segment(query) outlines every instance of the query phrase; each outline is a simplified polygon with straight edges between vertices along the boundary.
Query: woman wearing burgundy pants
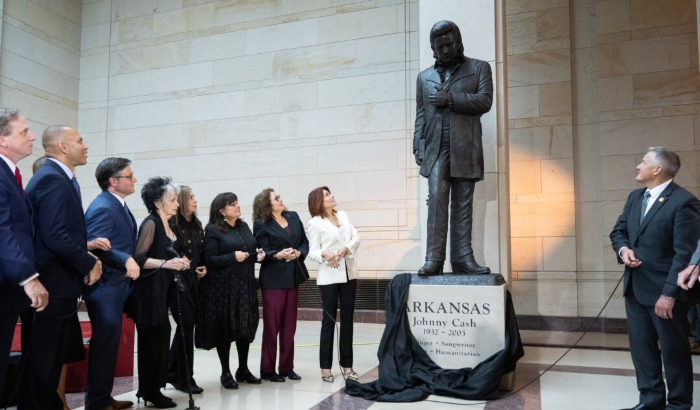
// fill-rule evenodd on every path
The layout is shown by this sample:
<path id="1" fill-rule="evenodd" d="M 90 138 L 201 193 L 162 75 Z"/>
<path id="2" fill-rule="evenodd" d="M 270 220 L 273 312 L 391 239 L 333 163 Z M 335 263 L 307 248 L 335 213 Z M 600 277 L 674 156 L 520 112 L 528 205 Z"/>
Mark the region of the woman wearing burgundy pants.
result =
<path id="1" fill-rule="evenodd" d="M 263 248 L 266 256 L 261 265 L 259 277 L 263 298 L 263 331 L 260 374 L 261 379 L 273 382 L 285 382 L 285 377 L 291 380 L 301 380 L 300 376 L 294 372 L 294 335 L 296 330 L 297 308 L 299 285 L 310 277 L 303 262 L 309 251 L 309 245 L 302 222 L 296 212 L 287 211 L 282 199 L 271 187 L 264 190 L 256 196 L 253 204 L 254 232 L 259 247 Z M 275 372 L 278 336 L 280 349 L 279 363 L 277 367 L 279 373 Z"/>

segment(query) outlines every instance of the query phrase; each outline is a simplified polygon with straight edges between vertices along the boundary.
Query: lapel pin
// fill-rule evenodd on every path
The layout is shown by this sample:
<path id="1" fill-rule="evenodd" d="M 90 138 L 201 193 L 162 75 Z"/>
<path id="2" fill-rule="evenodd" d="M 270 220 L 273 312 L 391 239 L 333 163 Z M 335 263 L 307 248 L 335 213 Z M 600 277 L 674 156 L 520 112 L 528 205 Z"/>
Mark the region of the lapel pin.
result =
<path id="1" fill-rule="evenodd" d="M 660 202 L 664 202 L 665 198 L 661 197 L 658 201 Z"/>

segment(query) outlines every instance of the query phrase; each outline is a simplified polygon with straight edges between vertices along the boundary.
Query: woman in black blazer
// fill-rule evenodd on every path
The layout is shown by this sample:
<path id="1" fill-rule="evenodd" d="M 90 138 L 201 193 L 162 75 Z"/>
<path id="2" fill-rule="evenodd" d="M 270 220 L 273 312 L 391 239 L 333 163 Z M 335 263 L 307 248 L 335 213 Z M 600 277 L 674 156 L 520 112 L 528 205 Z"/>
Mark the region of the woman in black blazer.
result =
<path id="1" fill-rule="evenodd" d="M 309 245 L 302 222 L 296 212 L 287 211 L 282 199 L 271 187 L 256 195 L 253 205 L 254 233 L 259 245 L 264 251 L 266 255 L 260 270 L 259 279 L 263 297 L 263 333 L 260 374 L 261 378 L 273 382 L 283 382 L 285 377 L 291 380 L 301 380 L 300 376 L 294 372 L 294 337 L 296 328 L 299 285 L 310 277 L 303 262 L 309 251 Z M 275 371 L 278 334 L 279 335 L 280 355 L 278 368 L 279 375 Z"/>

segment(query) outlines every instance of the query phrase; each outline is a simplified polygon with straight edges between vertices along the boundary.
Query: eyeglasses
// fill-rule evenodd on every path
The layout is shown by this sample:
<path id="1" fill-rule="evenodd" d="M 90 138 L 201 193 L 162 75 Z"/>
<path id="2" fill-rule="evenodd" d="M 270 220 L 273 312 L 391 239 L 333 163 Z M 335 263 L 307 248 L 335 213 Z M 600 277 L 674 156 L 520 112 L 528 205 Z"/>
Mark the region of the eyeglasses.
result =
<path id="1" fill-rule="evenodd" d="M 133 179 L 134 174 L 132 172 L 132 174 L 124 176 L 114 176 L 112 177 L 118 179 L 122 178 L 126 178 L 130 180 L 134 180 Z"/>
<path id="2" fill-rule="evenodd" d="M 276 195 L 274 198 L 275 201 L 279 202 L 282 198 L 280 195 Z"/>

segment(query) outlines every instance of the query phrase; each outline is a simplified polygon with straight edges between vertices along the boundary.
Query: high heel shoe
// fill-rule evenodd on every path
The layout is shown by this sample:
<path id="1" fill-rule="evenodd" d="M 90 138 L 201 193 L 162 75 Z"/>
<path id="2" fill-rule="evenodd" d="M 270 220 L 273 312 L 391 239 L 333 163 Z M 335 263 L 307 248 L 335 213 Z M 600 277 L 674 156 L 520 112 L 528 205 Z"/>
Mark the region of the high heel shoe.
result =
<path id="1" fill-rule="evenodd" d="M 172 400 L 172 399 L 163 395 L 159 391 L 157 397 L 148 397 L 144 394 L 139 391 L 137 391 L 136 395 L 138 404 L 143 397 L 145 407 L 147 406 L 149 401 L 157 408 L 171 408 L 178 406 Z"/>
<path id="2" fill-rule="evenodd" d="M 322 381 L 332 383 L 334 382 L 334 378 L 332 374 L 328 376 L 323 376 L 323 373 L 321 377 L 322 379 Z"/>

